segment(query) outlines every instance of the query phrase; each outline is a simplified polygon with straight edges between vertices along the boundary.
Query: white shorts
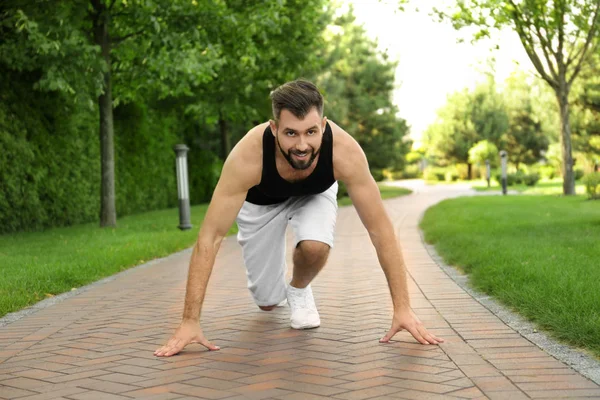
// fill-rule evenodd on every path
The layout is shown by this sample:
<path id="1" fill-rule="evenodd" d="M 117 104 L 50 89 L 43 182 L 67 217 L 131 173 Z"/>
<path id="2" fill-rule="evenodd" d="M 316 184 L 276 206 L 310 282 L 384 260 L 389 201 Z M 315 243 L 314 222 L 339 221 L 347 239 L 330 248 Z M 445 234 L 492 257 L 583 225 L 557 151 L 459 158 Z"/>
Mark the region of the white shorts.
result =
<path id="1" fill-rule="evenodd" d="M 238 233 L 237 238 L 242 248 L 243 257 L 247 272 L 248 286 L 257 305 L 262 306 L 276 305 L 286 298 L 286 230 L 288 223 L 292 226 L 295 238 L 294 248 L 302 241 L 307 240 L 319 241 L 333 247 L 334 235 L 337 213 L 337 195 L 338 185 L 336 181 L 329 189 L 322 193 L 316 195 L 293 197 L 282 203 L 264 206 L 245 202 L 237 217 Z"/>

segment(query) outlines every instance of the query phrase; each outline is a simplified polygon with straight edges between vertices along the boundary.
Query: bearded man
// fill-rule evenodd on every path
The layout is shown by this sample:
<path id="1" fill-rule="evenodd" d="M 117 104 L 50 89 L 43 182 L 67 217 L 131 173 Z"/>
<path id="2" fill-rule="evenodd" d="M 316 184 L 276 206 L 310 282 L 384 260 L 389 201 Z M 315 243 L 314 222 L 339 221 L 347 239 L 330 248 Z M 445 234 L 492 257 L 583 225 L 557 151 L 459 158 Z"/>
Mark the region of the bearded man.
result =
<path id="1" fill-rule="evenodd" d="M 283 84 L 271 93 L 273 119 L 251 129 L 234 148 L 226 160 L 191 257 L 182 322 L 166 345 L 154 351 L 156 356 L 173 356 L 190 343 L 199 343 L 211 350 L 220 349 L 204 336 L 200 324 L 200 313 L 206 289 L 220 244 L 235 220 L 239 228 L 238 241 L 241 246 L 248 279 L 248 287 L 256 304 L 261 310 L 268 311 L 287 302 L 291 311 L 290 321 L 292 329 L 310 329 L 321 325 L 310 284 L 324 266 L 333 243 L 337 211 L 337 181 L 343 182 L 376 250 L 390 289 L 394 308 L 392 327 L 380 342 L 388 342 L 399 330 L 406 329 L 421 344 L 437 344 L 444 341 L 427 331 L 410 307 L 404 262 L 391 220 L 385 210 L 377 184 L 370 173 L 366 157 L 356 140 L 336 124 L 324 117 L 322 96 L 314 84 L 304 80 L 297 80 Z M 293 278 L 286 283 L 285 234 L 288 224 L 292 227 L 295 237 L 293 260 Z"/>

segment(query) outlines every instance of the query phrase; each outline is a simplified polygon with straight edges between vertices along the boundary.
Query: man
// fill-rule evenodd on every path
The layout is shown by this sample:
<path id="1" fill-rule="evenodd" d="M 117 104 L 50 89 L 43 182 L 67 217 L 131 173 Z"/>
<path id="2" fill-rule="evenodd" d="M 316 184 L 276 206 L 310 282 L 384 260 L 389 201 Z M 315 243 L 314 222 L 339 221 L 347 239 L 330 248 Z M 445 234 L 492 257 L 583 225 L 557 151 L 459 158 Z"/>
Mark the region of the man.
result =
<path id="1" fill-rule="evenodd" d="M 221 242 L 236 218 L 239 230 L 238 240 L 241 245 L 248 278 L 248 286 L 258 307 L 267 312 L 288 301 L 291 311 L 291 327 L 295 329 L 315 328 L 321 323 L 309 284 L 323 267 L 332 246 L 337 209 L 336 197 L 338 180 L 345 183 L 353 203 L 371 238 L 390 288 L 394 307 L 392 327 L 380 342 L 388 342 L 399 330 L 406 329 L 422 344 L 437 344 L 443 341 L 427 331 L 410 308 L 404 263 L 391 221 L 385 211 L 378 187 L 370 173 L 366 157 L 357 142 L 341 128 L 323 116 L 323 99 L 317 88 L 308 81 L 298 80 L 284 84 L 271 94 L 274 120 L 256 126 L 235 146 L 225 163 L 191 257 L 182 322 L 168 343 L 154 352 L 155 356 L 171 356 L 178 353 L 189 343 L 199 343 L 211 350 L 220 349 L 205 338 L 200 326 L 200 312 L 210 274 Z M 285 231 L 289 222 L 295 233 L 293 277 L 288 286 L 285 281 Z"/>

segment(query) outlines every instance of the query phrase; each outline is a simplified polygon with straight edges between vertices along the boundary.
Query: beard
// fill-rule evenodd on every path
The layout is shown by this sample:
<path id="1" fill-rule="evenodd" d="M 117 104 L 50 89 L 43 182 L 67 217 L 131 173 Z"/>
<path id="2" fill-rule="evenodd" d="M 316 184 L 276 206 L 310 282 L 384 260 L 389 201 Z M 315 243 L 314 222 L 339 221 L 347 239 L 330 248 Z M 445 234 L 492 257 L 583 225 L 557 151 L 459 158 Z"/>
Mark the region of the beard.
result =
<path id="1" fill-rule="evenodd" d="M 299 170 L 305 170 L 309 168 L 312 164 L 318 155 L 320 151 L 320 149 L 316 151 L 311 146 L 309 150 L 304 152 L 300 152 L 296 150 L 291 149 L 287 152 L 282 148 L 278 139 L 276 135 L 276 137 L 278 146 L 281 152 L 284 157 L 293 168 Z M 308 159 L 300 160 L 295 159 L 291 156 L 294 154 L 299 155 L 306 155 L 310 154 L 310 158 L 309 156 Z"/>

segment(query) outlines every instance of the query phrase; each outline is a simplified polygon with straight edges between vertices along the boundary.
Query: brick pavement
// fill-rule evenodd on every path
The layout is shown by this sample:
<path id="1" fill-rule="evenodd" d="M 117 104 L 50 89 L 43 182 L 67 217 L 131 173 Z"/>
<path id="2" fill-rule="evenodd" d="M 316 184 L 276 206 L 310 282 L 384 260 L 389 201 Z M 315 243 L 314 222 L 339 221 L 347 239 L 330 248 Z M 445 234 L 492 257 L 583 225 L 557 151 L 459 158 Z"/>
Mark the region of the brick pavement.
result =
<path id="1" fill-rule="evenodd" d="M 254 305 L 246 288 L 240 250 L 233 237 L 225 240 L 213 272 L 201 321 L 207 337 L 223 349 L 211 353 L 194 344 L 173 358 L 155 358 L 152 352 L 168 338 L 180 321 L 190 251 L 127 272 L 113 280 L 0 328 L 0 399 L 69 399 L 73 400 L 162 399 L 455 399 L 600 398 L 600 387 L 528 342 L 468 295 L 437 266 L 424 247 L 416 224 L 423 210 L 442 199 L 466 193 L 461 188 L 425 191 L 385 202 L 397 229 L 410 275 L 409 286 L 413 308 L 429 329 L 447 340 L 442 346 L 420 346 L 407 332 L 397 334 L 392 344 L 378 344 L 391 323 L 391 302 L 384 277 L 366 233 L 352 207 L 340 209 L 335 246 L 327 265 L 313 286 L 323 326 L 309 331 L 290 330 L 288 307 L 264 313 Z"/>

